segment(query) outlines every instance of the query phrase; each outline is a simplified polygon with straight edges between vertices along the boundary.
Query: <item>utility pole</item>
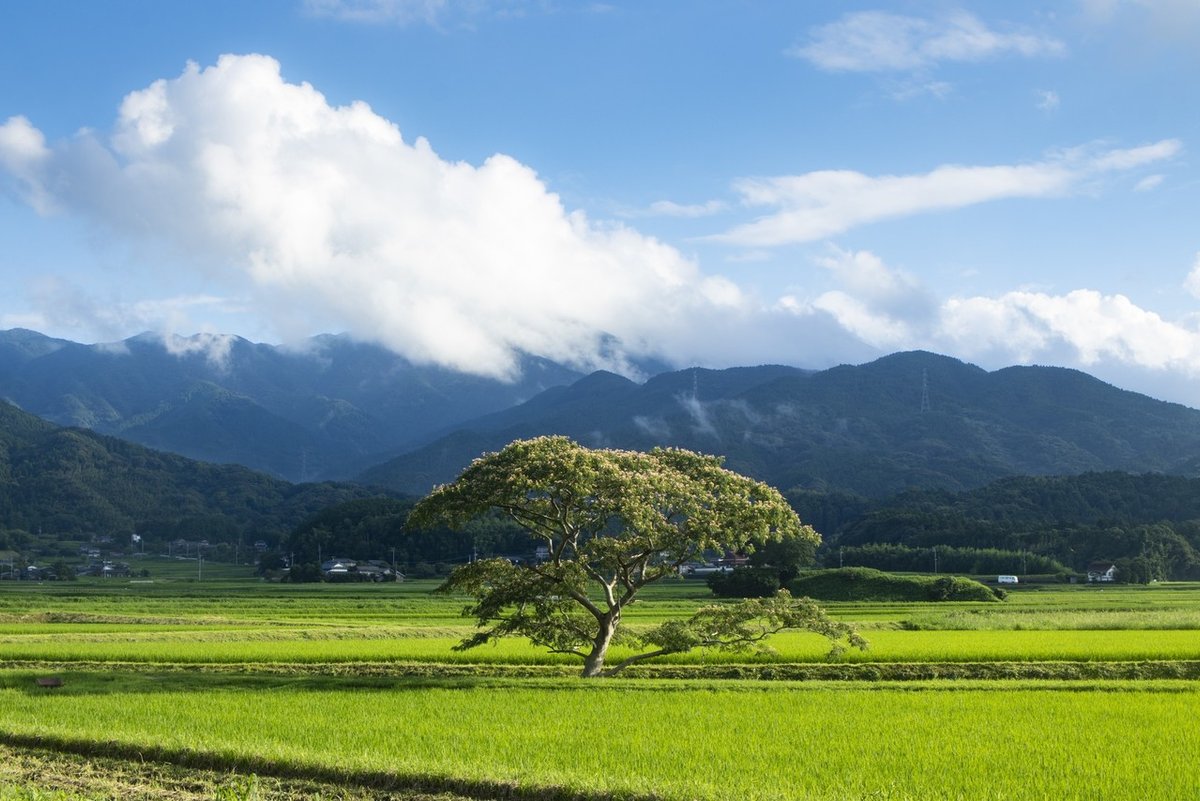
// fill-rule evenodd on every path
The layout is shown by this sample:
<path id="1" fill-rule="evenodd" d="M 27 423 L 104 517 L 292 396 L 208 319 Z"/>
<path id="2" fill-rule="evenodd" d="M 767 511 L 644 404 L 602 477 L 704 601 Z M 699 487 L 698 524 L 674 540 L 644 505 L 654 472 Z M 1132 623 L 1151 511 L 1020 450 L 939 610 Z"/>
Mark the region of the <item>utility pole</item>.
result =
<path id="1" fill-rule="evenodd" d="M 939 572 L 938 567 L 938 555 L 936 546 L 932 547 L 933 558 L 934 572 L 935 574 Z"/>

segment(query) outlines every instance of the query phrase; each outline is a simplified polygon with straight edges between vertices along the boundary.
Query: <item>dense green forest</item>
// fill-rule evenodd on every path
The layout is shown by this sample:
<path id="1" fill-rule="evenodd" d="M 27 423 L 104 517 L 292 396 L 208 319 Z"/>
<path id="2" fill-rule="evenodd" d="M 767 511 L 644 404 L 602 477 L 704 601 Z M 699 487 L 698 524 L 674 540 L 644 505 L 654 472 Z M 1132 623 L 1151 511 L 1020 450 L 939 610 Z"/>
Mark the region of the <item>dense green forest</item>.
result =
<path id="1" fill-rule="evenodd" d="M 479 557 L 504 556 L 515 559 L 532 558 L 535 543 L 527 533 L 512 521 L 495 516 L 476 520 L 458 530 L 442 529 L 424 530 L 410 529 L 406 524 L 413 501 L 388 498 L 373 498 L 350 501 L 327 508 L 312 516 L 295 528 L 283 542 L 281 549 L 296 564 L 295 575 L 314 580 L 319 578 L 317 568 L 324 559 L 339 558 L 362 560 L 381 559 L 397 566 L 402 571 L 417 577 L 446 574 L 451 566 Z"/>
<path id="2" fill-rule="evenodd" d="M 962 493 L 939 490 L 910 491 L 876 503 L 848 494 L 788 493 L 801 518 L 811 521 L 826 536 L 825 561 L 892 569 L 932 569 L 933 550 L 938 547 L 943 569 L 970 572 L 1058 572 L 1058 565 L 1082 573 L 1092 561 L 1113 561 L 1125 580 L 1200 578 L 1200 479 L 1154 474 L 1133 475 L 1116 472 L 1054 477 L 1013 477 Z M 1006 569 L 972 569 L 968 565 L 996 568 L 1007 563 Z"/>
<path id="3" fill-rule="evenodd" d="M 227 543 L 279 542 L 300 522 L 320 510 L 344 501 L 379 494 L 362 487 L 346 484 L 292 484 L 240 466 L 200 463 L 80 429 L 60 428 L 0 402 L 0 549 L 26 550 L 34 541 L 87 541 L 106 538 L 126 544 L 137 534 L 148 547 L 176 539 L 207 540 L 212 544 Z"/>

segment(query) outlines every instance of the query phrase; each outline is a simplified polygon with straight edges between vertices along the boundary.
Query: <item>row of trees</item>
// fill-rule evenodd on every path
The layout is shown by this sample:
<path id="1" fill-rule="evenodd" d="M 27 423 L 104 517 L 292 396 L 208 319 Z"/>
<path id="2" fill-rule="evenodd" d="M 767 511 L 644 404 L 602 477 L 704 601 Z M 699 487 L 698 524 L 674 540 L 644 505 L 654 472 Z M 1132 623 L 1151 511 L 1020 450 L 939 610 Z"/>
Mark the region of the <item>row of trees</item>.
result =
<path id="1" fill-rule="evenodd" d="M 841 547 L 827 551 L 825 555 L 826 562 L 836 562 L 833 566 L 865 567 L 894 572 L 942 572 L 974 575 L 1003 574 L 1060 574 L 1070 572 L 1067 567 L 1053 558 L 1028 551 L 1015 551 L 992 548 L 965 548 L 937 545 L 927 548 L 917 548 L 891 543 L 881 543 L 859 546 Z"/>
<path id="2" fill-rule="evenodd" d="M 1155 474 L 1135 475 L 1111 472 L 1055 477 L 1013 477 L 971 491 L 913 490 L 879 502 L 843 493 L 793 490 L 786 495 L 803 518 L 814 522 L 826 537 L 826 550 L 820 555 L 825 564 L 859 564 L 887 569 L 932 569 L 932 548 L 955 554 L 952 570 L 977 573 L 1006 572 L 1058 572 L 1051 562 L 1069 571 L 1082 572 L 1095 561 L 1118 561 L 1130 568 L 1122 575 L 1178 579 L 1200 579 L 1200 479 Z M 1037 569 L 1017 570 L 1020 556 L 1028 566 L 1039 560 Z M 988 569 L 1007 559 L 1009 565 L 1004 571 Z M 922 565 L 921 552 L 931 556 Z M 895 546 L 891 552 L 878 546 Z M 845 561 L 852 552 L 856 561 Z"/>

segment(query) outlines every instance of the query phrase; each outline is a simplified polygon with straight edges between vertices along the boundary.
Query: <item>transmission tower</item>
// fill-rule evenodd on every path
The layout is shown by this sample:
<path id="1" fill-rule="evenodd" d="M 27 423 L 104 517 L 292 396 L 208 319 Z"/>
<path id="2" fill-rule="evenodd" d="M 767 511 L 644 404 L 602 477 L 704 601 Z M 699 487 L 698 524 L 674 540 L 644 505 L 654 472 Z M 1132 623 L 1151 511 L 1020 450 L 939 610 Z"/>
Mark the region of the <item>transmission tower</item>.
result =
<path id="1" fill-rule="evenodd" d="M 931 411 L 931 407 L 929 395 L 928 376 L 927 369 L 923 369 L 922 376 L 922 386 L 920 412 L 923 414 Z"/>

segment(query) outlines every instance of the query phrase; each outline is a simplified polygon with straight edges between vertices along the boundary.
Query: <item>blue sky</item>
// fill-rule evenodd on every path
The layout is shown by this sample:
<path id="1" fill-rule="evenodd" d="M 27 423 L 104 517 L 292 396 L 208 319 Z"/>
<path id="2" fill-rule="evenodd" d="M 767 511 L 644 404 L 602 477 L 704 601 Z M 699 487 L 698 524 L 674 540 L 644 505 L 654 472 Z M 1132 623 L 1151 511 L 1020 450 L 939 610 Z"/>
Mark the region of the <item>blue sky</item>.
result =
<path id="1" fill-rule="evenodd" d="M 521 350 L 589 367 L 625 368 L 636 357 L 715 366 L 773 362 L 818 368 L 919 347 L 995 368 L 1022 362 L 1076 367 L 1130 389 L 1200 407 L 1200 176 L 1193 155 L 1200 141 L 1200 4 L 1193 0 L 1064 0 L 1060 2 L 567 2 L 563 0 L 297 0 L 253 3 L 46 2 L 0 7 L 0 328 L 25 327 L 80 341 L 113 341 L 141 332 L 239 334 L 258 341 L 284 342 L 341 330 L 420 360 L 493 375 L 510 374 Z"/>

